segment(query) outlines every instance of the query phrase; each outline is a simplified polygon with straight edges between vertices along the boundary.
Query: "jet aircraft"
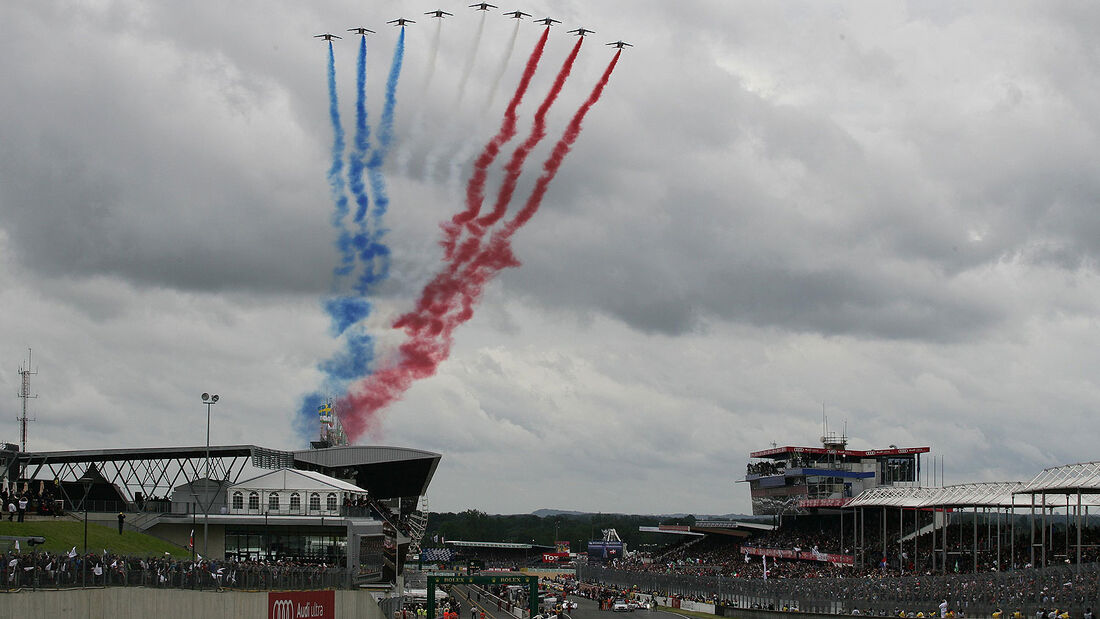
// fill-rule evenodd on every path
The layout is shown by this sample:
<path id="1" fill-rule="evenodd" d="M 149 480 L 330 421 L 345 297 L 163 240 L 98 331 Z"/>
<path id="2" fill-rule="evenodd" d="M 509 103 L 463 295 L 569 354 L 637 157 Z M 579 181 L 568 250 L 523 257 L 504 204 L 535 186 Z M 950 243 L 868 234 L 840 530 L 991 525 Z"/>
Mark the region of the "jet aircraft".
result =
<path id="1" fill-rule="evenodd" d="M 425 15 L 430 15 L 437 18 L 444 18 L 444 16 L 453 16 L 453 14 L 440 10 L 436 10 L 434 11 L 426 12 Z"/>
<path id="2" fill-rule="evenodd" d="M 364 36 L 369 33 L 371 34 L 375 33 L 375 31 L 362 27 L 358 27 L 356 28 L 352 28 L 348 29 L 348 32 L 354 32 L 360 35 Z"/>
<path id="3" fill-rule="evenodd" d="M 622 49 L 627 46 L 633 47 L 633 45 L 620 40 L 619 41 L 607 43 L 606 45 L 615 47 L 619 49 Z"/>
<path id="4" fill-rule="evenodd" d="M 392 20 L 386 23 L 402 27 L 409 23 L 417 23 L 411 19 L 403 18 L 397 18 L 399 19 Z"/>
<path id="5" fill-rule="evenodd" d="M 316 37 L 314 38 L 321 38 L 328 41 L 331 41 L 335 39 L 341 39 L 341 37 L 336 35 L 326 33 L 324 34 L 313 35 Z"/>
<path id="6" fill-rule="evenodd" d="M 498 8 L 497 6 L 484 2 L 481 3 L 469 5 L 470 8 L 475 8 L 481 11 L 486 11 L 490 8 Z"/>
<path id="7" fill-rule="evenodd" d="M 561 23 L 561 21 L 557 20 L 548 17 L 539 20 L 535 20 L 535 23 L 540 23 L 547 26 L 551 26 L 557 23 Z"/>
<path id="8" fill-rule="evenodd" d="M 505 15 L 511 17 L 515 19 L 521 19 L 525 16 L 531 16 L 531 15 L 518 10 L 511 12 L 506 12 Z"/>
<path id="9" fill-rule="evenodd" d="M 590 33 L 595 33 L 595 31 L 586 29 L 582 27 L 575 30 L 568 32 L 570 33 L 574 33 L 582 37 Z"/>

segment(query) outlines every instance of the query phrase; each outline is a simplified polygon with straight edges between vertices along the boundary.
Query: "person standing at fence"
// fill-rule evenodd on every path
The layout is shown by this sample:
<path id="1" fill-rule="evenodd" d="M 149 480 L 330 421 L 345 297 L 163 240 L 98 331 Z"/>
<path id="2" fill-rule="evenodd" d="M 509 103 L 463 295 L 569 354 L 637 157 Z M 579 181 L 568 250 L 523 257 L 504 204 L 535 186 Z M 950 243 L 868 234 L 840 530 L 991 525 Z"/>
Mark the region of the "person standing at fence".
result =
<path id="1" fill-rule="evenodd" d="M 28 504 L 28 501 L 25 495 L 19 497 L 18 504 L 18 522 L 24 522 L 24 519 Z"/>
<path id="2" fill-rule="evenodd" d="M 118 523 L 118 529 L 119 535 L 123 535 L 124 522 L 126 517 L 124 513 L 120 512 L 117 517 Z"/>

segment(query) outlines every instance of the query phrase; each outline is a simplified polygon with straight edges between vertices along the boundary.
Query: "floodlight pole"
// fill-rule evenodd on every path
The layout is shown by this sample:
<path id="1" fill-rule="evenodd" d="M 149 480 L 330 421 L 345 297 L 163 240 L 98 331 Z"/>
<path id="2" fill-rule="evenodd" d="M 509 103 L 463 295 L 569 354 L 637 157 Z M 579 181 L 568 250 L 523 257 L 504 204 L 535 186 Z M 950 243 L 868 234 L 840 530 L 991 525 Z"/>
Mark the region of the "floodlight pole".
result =
<path id="1" fill-rule="evenodd" d="M 210 432 L 211 406 L 217 403 L 219 399 L 218 394 L 210 395 L 204 392 L 201 397 L 207 408 L 206 443 L 206 469 L 205 476 L 207 480 L 207 486 L 209 492 L 210 470 Z M 204 544 L 204 555 L 209 557 L 208 550 L 208 514 L 211 501 L 209 499 L 203 502 L 204 518 L 203 538 Z"/>

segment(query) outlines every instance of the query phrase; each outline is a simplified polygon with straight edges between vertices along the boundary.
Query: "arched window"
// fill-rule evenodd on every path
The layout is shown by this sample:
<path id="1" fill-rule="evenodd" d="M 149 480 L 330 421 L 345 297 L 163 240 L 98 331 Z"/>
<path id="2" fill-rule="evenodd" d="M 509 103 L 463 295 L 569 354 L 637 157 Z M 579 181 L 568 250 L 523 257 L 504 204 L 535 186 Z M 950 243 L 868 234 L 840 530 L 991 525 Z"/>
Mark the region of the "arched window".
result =
<path id="1" fill-rule="evenodd" d="M 334 493 L 329 493 L 327 496 L 326 507 L 327 511 L 333 512 L 337 510 L 337 495 Z"/>
<path id="2" fill-rule="evenodd" d="M 300 496 L 298 492 L 293 492 L 290 497 L 290 505 L 289 507 L 291 511 L 296 512 L 300 510 L 301 506 Z"/>
<path id="3" fill-rule="evenodd" d="M 269 509 L 272 510 L 276 510 L 276 511 L 280 509 L 280 498 L 278 492 L 273 492 L 269 494 Z"/>
<path id="4" fill-rule="evenodd" d="M 249 496 L 248 507 L 249 510 L 259 510 L 259 494 L 256 492 L 250 492 Z"/>
<path id="5" fill-rule="evenodd" d="M 309 510 L 314 511 L 320 511 L 320 495 L 317 493 L 311 493 L 309 500 Z"/>
<path id="6" fill-rule="evenodd" d="M 232 495 L 232 509 L 237 510 L 243 509 L 243 494 L 239 491 L 235 491 Z"/>

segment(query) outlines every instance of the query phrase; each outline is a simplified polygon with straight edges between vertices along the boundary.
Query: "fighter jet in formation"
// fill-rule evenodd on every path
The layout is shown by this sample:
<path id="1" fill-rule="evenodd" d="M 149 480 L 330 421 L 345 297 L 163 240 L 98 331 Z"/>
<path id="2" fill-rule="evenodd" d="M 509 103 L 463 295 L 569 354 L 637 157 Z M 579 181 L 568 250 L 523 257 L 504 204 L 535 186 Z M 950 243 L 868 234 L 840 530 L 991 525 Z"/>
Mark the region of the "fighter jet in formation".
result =
<path id="1" fill-rule="evenodd" d="M 518 10 L 511 12 L 507 12 L 503 15 L 509 16 L 514 19 L 521 19 L 525 16 L 531 16 L 531 15 Z"/>
<path id="2" fill-rule="evenodd" d="M 453 16 L 453 14 L 440 10 L 436 10 L 434 11 L 426 12 L 425 15 L 429 15 L 438 18 L 444 18 L 444 16 Z"/>
<path id="3" fill-rule="evenodd" d="M 374 35 L 375 31 L 362 27 L 358 27 L 356 28 L 352 28 L 348 29 L 348 32 L 354 32 L 357 34 L 365 36 L 369 33 Z"/>
<path id="4" fill-rule="evenodd" d="M 409 23 L 417 23 L 411 19 L 403 18 L 397 18 L 399 19 L 392 20 L 386 23 L 402 27 Z"/>
<path id="5" fill-rule="evenodd" d="M 570 33 L 574 33 L 582 37 L 590 33 L 595 33 L 595 31 L 586 29 L 582 27 L 572 31 L 567 31 Z"/>
<path id="6" fill-rule="evenodd" d="M 535 20 L 535 23 L 540 23 L 547 26 L 553 26 L 551 25 L 563 22 L 547 17 L 539 20 Z"/>
<path id="7" fill-rule="evenodd" d="M 333 34 L 326 33 L 324 34 L 313 35 L 316 37 L 314 38 L 321 38 L 328 41 L 331 41 L 335 39 L 341 39 L 341 37 Z"/>
<path id="8" fill-rule="evenodd" d="M 469 5 L 470 8 L 475 8 L 481 11 L 486 11 L 490 8 L 498 8 L 497 6 L 484 2 L 481 3 Z"/>
<path id="9" fill-rule="evenodd" d="M 620 40 L 619 41 L 607 43 L 606 46 L 613 46 L 619 49 L 622 49 L 627 46 L 633 47 L 633 45 Z"/>

